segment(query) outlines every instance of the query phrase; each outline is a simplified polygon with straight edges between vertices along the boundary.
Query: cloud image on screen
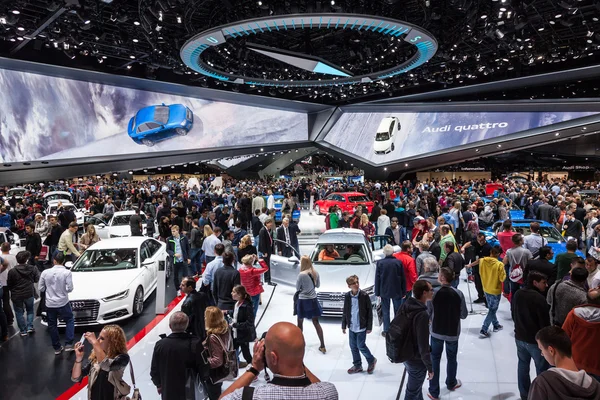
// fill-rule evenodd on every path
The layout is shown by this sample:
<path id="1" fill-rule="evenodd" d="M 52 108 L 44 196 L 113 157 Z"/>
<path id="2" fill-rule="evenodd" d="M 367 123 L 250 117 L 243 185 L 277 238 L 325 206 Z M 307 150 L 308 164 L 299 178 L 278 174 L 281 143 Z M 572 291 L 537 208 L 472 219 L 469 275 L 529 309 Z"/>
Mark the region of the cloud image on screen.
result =
<path id="1" fill-rule="evenodd" d="M 473 113 L 445 112 L 419 112 L 355 113 L 347 112 L 342 115 L 325 137 L 324 141 L 336 147 L 360 157 L 373 164 L 387 163 L 454 148 L 544 126 L 597 114 L 597 112 L 477 112 Z"/>
<path id="2" fill-rule="evenodd" d="M 214 148 L 300 141 L 308 139 L 308 122 L 306 113 L 279 110 L 215 101 L 54 77 L 24 72 L 0 69 L 0 162 L 65 159 Z"/>

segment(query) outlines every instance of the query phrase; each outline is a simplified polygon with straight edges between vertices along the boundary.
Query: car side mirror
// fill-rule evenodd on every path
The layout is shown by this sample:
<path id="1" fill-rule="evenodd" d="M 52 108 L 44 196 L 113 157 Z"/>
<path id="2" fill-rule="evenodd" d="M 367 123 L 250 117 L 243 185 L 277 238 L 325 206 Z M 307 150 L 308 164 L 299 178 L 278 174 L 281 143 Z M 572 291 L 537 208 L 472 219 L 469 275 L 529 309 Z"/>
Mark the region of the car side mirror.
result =
<path id="1" fill-rule="evenodd" d="M 65 263 L 65 267 L 68 269 L 71 269 L 73 265 L 73 262 L 71 261 L 69 261 Z"/>
<path id="2" fill-rule="evenodd" d="M 106 227 L 107 226 L 103 223 L 101 223 L 97 226 L 101 229 L 102 229 Z"/>
<path id="3" fill-rule="evenodd" d="M 289 258 L 288 257 L 288 262 L 295 264 L 299 264 L 300 260 L 299 262 L 299 259 L 294 255 Z"/>
<path id="4" fill-rule="evenodd" d="M 150 259 L 146 259 L 142 262 L 142 266 L 147 267 L 153 264 L 153 261 Z"/>

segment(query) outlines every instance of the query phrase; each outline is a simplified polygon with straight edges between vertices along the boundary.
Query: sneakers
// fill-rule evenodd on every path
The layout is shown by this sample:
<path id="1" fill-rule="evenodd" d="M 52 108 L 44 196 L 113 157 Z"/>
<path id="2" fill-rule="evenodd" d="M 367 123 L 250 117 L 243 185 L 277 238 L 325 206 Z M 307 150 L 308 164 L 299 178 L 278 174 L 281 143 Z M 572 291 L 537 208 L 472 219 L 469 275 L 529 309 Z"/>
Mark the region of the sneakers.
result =
<path id="1" fill-rule="evenodd" d="M 75 350 L 73 344 L 67 344 L 64 346 L 64 350 L 67 352 L 70 352 Z"/>
<path id="2" fill-rule="evenodd" d="M 349 373 L 347 374 L 351 374 L 362 373 L 363 372 L 363 368 L 362 367 L 352 366 L 347 372 Z"/>
<path id="3" fill-rule="evenodd" d="M 59 349 L 55 349 L 55 355 L 59 355 L 63 352 L 64 348 L 62 345 Z"/>
<path id="4" fill-rule="evenodd" d="M 451 391 L 453 391 L 461 387 L 462 385 L 462 381 L 461 383 L 460 379 L 457 379 L 457 382 L 455 386 L 451 388 L 448 389 Z"/>
<path id="5" fill-rule="evenodd" d="M 28 334 L 27 332 L 21 332 L 20 335 L 21 337 L 25 337 L 29 335 Z"/>
<path id="6" fill-rule="evenodd" d="M 246 362 L 239 362 L 239 367 L 240 369 L 243 368 L 247 367 L 248 363 Z"/>
<path id="7" fill-rule="evenodd" d="M 493 327 L 493 332 L 497 332 L 502 330 L 503 328 L 503 326 L 502 325 L 498 325 Z"/>
<path id="8" fill-rule="evenodd" d="M 371 362 L 368 366 L 367 373 L 369 374 L 373 374 L 375 368 L 377 363 L 377 359 L 375 358 L 372 363 Z"/>
<path id="9" fill-rule="evenodd" d="M 386 337 L 387 333 L 388 332 L 382 331 L 381 334 L 384 338 Z"/>
<path id="10" fill-rule="evenodd" d="M 427 395 L 429 399 L 434 400 L 439 400 L 439 397 L 435 397 L 428 392 Z"/>
<path id="11" fill-rule="evenodd" d="M 326 348 L 324 347 L 319 347 L 319 349 L 318 349 L 321 353 L 326 354 Z"/>
<path id="12" fill-rule="evenodd" d="M 35 333 L 35 329 L 33 328 L 29 328 L 27 331 L 28 334 L 31 334 Z"/>
<path id="13" fill-rule="evenodd" d="M 480 336 L 487 338 L 491 337 L 490 336 L 489 332 L 485 331 L 483 330 L 484 329 L 480 330 Z"/>
<path id="14" fill-rule="evenodd" d="M 473 303 L 478 304 L 487 302 L 486 301 L 486 299 L 484 298 L 479 298 L 474 301 L 473 302 Z"/>

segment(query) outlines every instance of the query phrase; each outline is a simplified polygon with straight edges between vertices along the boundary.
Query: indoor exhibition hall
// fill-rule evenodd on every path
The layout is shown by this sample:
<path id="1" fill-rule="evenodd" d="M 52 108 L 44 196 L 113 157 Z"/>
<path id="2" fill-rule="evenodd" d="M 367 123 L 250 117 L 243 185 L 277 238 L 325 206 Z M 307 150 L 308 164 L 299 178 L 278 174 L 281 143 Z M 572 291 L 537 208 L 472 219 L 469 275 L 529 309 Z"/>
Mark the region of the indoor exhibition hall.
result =
<path id="1" fill-rule="evenodd" d="M 0 0 L 0 400 L 600 400 L 600 0 Z"/>

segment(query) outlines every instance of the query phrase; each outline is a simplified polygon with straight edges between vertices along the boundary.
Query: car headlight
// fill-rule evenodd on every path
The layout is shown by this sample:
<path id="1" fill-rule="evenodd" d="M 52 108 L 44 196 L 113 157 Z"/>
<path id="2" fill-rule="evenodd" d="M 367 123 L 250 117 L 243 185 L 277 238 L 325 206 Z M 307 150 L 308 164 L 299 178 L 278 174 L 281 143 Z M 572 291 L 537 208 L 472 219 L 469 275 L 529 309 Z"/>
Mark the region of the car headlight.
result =
<path id="1" fill-rule="evenodd" d="M 370 296 L 374 295 L 374 285 L 371 286 L 364 289 L 363 290 Z"/>
<path id="2" fill-rule="evenodd" d="M 127 297 L 129 292 L 129 289 L 111 296 L 105 297 L 107 298 L 102 298 L 102 301 L 106 302 L 123 299 Z"/>
<path id="3" fill-rule="evenodd" d="M 180 123 L 181 126 L 185 126 L 187 124 L 187 120 L 185 120 Z"/>

